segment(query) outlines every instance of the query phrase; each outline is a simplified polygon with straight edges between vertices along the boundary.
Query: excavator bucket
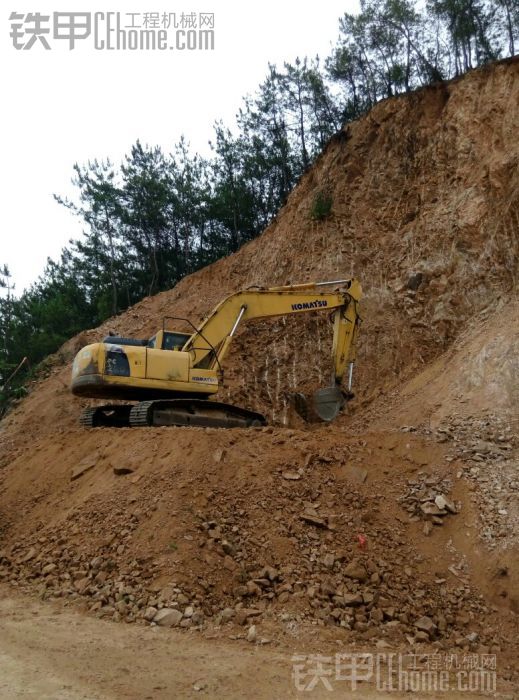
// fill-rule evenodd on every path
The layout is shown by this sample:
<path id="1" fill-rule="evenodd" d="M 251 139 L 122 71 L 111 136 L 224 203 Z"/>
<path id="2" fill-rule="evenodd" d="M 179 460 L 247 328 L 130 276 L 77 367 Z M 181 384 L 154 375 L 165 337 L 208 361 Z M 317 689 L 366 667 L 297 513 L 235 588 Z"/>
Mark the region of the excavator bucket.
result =
<path id="1" fill-rule="evenodd" d="M 291 394 L 291 398 L 292 404 L 296 412 L 307 422 L 320 422 L 318 421 L 330 422 L 336 418 L 344 404 L 345 400 L 343 393 L 338 387 L 327 387 L 318 390 L 311 396 L 309 397 L 302 393 Z"/>
<path id="2" fill-rule="evenodd" d="M 344 404 L 344 398 L 341 390 L 337 387 L 328 387 L 317 390 L 313 395 L 312 400 L 312 408 L 315 413 L 322 421 L 329 422 L 336 418 Z"/>

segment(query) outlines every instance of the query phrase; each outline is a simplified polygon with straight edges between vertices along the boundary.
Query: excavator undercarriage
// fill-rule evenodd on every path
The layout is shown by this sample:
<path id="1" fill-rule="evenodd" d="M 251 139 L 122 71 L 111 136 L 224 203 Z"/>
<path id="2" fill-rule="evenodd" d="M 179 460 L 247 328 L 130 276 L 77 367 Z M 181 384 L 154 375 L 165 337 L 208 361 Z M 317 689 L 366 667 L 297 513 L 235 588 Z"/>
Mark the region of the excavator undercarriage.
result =
<path id="1" fill-rule="evenodd" d="M 133 405 L 105 405 L 86 409 L 81 413 L 80 424 L 88 428 L 101 427 L 147 427 L 178 426 L 201 427 L 236 428 L 261 427 L 267 424 L 265 417 L 261 414 L 228 404 L 219 402 L 200 399 L 168 399 L 160 400 L 143 401 Z"/>
<path id="2" fill-rule="evenodd" d="M 83 409 L 80 418 L 80 424 L 86 428 L 105 427 L 119 428 L 126 427 L 151 427 L 174 426 L 236 428 L 262 427 L 268 423 L 262 414 L 221 402 L 199 399 L 166 399 L 119 405 L 111 404 Z M 319 421 L 330 422 L 336 418 L 348 397 L 336 388 L 325 388 L 317 391 L 310 399 L 302 393 L 295 393 L 290 398 L 295 411 L 307 422 L 315 422 Z"/>

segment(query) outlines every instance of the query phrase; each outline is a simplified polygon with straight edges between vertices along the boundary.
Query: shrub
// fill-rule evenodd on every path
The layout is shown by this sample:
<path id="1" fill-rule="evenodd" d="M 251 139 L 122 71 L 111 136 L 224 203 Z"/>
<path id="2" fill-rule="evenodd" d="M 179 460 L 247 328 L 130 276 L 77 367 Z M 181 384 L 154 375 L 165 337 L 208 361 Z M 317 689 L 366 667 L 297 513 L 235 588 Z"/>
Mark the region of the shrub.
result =
<path id="1" fill-rule="evenodd" d="M 333 200 L 330 194 L 321 190 L 316 193 L 313 200 L 311 210 L 311 218 L 314 220 L 321 221 L 327 218 L 331 214 Z"/>

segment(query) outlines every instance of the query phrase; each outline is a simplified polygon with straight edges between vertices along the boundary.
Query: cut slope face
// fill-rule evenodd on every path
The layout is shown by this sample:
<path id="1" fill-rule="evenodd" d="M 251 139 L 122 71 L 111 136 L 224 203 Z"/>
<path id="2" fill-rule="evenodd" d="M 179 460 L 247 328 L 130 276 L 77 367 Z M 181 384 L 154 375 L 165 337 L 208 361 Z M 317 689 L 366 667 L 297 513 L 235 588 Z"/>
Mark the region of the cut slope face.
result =
<path id="1" fill-rule="evenodd" d="M 81 334 L 62 348 L 48 374 L 1 424 L 0 575 L 25 588 L 38 584 L 43 596 L 77 596 L 96 614 L 129 621 L 151 619 L 149 608 L 171 607 L 182 611 L 186 625 L 199 626 L 203 620 L 279 621 L 286 612 L 286 631 L 308 622 L 366 639 L 376 635 L 398 643 L 432 640 L 470 650 L 512 646 L 514 619 L 499 614 L 519 607 L 513 560 L 517 534 L 517 446 L 512 429 L 517 418 L 519 148 L 516 133 L 519 98 L 519 61 L 500 63 L 453 82 L 385 102 L 335 137 L 265 233 L 235 254 L 183 280 L 175 289 L 145 300 L 98 329 Z M 286 399 L 288 391 L 309 391 L 329 382 L 331 326 L 319 315 L 256 322 L 240 329 L 226 364 L 226 385 L 219 397 L 265 413 L 274 426 L 257 432 L 196 430 L 82 430 L 75 426 L 82 402 L 69 395 L 70 360 L 82 345 L 102 338 L 109 329 L 123 336 L 149 337 L 172 314 L 199 320 L 227 294 L 245 287 L 358 277 L 366 292 L 352 412 L 328 427 L 281 428 L 293 420 Z M 312 200 L 323 190 L 332 196 L 332 213 L 325 221 L 311 220 Z M 437 495 L 455 500 L 457 513 L 435 513 Z"/>
<path id="2" fill-rule="evenodd" d="M 454 415 L 466 418 L 474 415 L 495 414 L 514 427 L 515 432 L 519 433 L 519 301 L 516 297 L 507 302 L 501 302 L 482 313 L 475 315 L 448 350 L 396 390 L 393 395 L 391 413 L 387 412 L 384 401 L 375 402 L 370 409 L 370 422 L 378 427 L 394 427 L 423 423 L 433 428 L 439 427 Z M 360 414 L 356 423 L 367 416 L 365 412 Z"/>

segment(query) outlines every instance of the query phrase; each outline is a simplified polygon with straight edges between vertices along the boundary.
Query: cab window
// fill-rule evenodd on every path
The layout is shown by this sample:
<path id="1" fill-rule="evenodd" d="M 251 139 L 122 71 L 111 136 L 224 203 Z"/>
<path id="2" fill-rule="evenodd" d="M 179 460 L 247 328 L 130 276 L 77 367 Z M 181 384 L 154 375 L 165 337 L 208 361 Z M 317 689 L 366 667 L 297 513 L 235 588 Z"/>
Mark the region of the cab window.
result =
<path id="1" fill-rule="evenodd" d="M 156 348 L 156 336 L 152 336 L 154 337 L 150 338 L 147 344 L 147 347 L 150 348 Z"/>
<path id="2" fill-rule="evenodd" d="M 186 334 L 174 332 L 165 332 L 163 340 L 163 349 L 172 350 L 181 350 L 187 341 L 190 336 Z"/>

